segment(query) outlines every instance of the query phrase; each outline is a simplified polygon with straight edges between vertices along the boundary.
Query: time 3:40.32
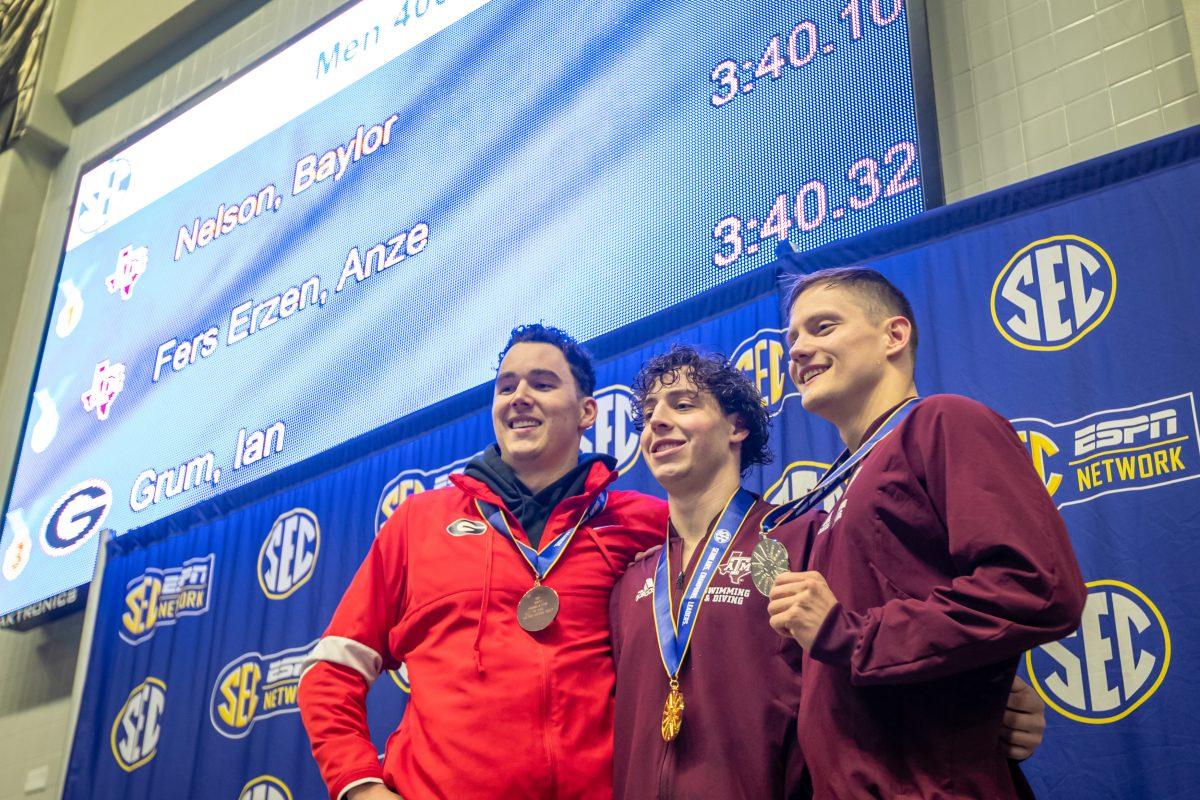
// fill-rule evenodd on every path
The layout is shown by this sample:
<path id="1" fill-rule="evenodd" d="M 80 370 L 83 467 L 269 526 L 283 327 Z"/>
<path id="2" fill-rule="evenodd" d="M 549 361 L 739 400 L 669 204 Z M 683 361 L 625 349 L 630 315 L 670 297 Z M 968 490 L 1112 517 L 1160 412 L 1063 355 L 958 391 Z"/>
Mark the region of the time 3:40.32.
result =
<path id="1" fill-rule="evenodd" d="M 828 222 L 842 219 L 848 214 L 865 210 L 882 198 L 888 198 L 919 186 L 918 176 L 909 174 L 916 159 L 916 145 L 908 141 L 901 141 L 888 148 L 881 161 L 872 157 L 865 157 L 854 162 L 847 171 L 847 180 L 854 186 L 844 206 L 829 207 L 829 190 L 824 181 L 816 179 L 806 182 L 793 193 L 782 193 L 777 196 L 762 221 L 756 215 L 743 219 L 735 214 L 725 217 L 716 224 L 712 236 L 721 244 L 711 259 L 716 267 L 729 267 L 742 257 L 755 255 L 764 241 L 772 238 L 787 240 L 793 226 L 804 232 L 812 232 Z M 890 178 L 883 175 L 884 167 L 891 173 Z"/>

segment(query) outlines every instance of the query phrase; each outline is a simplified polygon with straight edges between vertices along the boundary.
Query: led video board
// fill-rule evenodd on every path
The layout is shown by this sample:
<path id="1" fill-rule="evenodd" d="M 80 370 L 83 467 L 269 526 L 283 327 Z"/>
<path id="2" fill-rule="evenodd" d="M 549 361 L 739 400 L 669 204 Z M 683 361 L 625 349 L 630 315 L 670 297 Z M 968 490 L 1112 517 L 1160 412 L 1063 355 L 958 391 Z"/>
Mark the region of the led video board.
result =
<path id="1" fill-rule="evenodd" d="M 491 379 L 497 352 L 512 325 L 541 319 L 590 340 L 769 263 L 779 242 L 804 250 L 908 217 L 926 206 L 922 169 L 910 53 L 910 7 L 904 0 L 839 0 L 773 3 L 465 0 L 369 0 L 352 6 L 86 171 L 80 180 L 0 538 L 0 615 L 90 579 L 101 528 L 124 532 L 300 461 Z"/>

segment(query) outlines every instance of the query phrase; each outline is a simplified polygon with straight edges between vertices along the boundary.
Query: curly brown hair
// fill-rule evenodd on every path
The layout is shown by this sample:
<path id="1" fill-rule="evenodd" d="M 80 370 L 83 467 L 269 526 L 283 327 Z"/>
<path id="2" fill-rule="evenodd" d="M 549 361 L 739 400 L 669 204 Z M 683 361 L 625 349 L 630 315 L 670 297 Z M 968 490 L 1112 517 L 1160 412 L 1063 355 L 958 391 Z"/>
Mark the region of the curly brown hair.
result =
<path id="1" fill-rule="evenodd" d="M 771 463 L 773 455 L 769 447 L 769 413 L 757 388 L 743 372 L 732 365 L 728 358 L 718 353 L 703 353 L 689 345 L 676 344 L 669 350 L 645 362 L 632 383 L 634 425 L 639 434 L 644 428 L 644 402 L 647 395 L 657 386 L 670 386 L 686 375 L 698 388 L 712 395 L 725 414 L 737 414 L 749 434 L 741 444 L 740 457 L 740 471 L 744 474 L 751 466 Z"/>

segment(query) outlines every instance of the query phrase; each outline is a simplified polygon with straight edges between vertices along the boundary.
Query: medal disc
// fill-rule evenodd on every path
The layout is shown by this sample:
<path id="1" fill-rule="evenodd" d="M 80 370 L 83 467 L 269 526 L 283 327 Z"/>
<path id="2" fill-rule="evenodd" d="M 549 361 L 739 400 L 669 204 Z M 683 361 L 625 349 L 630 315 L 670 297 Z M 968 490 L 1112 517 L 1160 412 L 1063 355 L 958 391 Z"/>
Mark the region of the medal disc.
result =
<path id="1" fill-rule="evenodd" d="M 682 724 L 682 716 L 685 706 L 682 694 L 679 690 L 677 685 L 671 685 L 664 705 L 661 726 L 661 734 L 664 741 L 670 742 L 679 734 Z"/>
<path id="2" fill-rule="evenodd" d="M 553 622 L 559 610 L 559 598 L 556 592 L 548 586 L 538 584 L 525 593 L 519 602 L 517 609 L 518 624 L 525 630 L 531 632 L 537 632 L 545 629 Z"/>
<path id="3" fill-rule="evenodd" d="M 752 580 L 757 589 L 765 596 L 769 595 L 777 577 L 789 569 L 788 553 L 785 547 L 775 539 L 763 536 L 753 549 L 751 557 L 750 571 Z"/>

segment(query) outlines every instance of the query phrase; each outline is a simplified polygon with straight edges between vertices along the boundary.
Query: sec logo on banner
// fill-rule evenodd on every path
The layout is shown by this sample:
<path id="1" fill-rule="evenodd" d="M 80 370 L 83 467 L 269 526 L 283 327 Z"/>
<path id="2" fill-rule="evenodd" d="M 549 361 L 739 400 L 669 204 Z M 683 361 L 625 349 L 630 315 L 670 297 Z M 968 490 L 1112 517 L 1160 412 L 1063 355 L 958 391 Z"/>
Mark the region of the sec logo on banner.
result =
<path id="1" fill-rule="evenodd" d="M 1059 235 L 1036 241 L 1019 250 L 1009 261 L 997 277 L 991 292 L 991 315 L 996 328 L 1008 342 L 1023 349 L 1037 351 L 1056 351 L 1070 347 L 1099 325 L 1112 308 L 1116 292 L 1117 277 L 1112 260 L 1099 245 L 1077 235 Z"/>
<path id="2" fill-rule="evenodd" d="M 1148 700 L 1163 682 L 1171 659 L 1171 643 L 1167 624 L 1155 604 L 1139 589 L 1117 580 L 1096 580 L 1088 583 L 1089 592 L 1079 629 L 1062 640 L 1044 645 L 1026 654 L 1026 664 L 1032 685 L 1051 708 L 1070 719 L 1087 724 L 1108 724 L 1123 719 Z"/>
<path id="3" fill-rule="evenodd" d="M 148 677 L 131 691 L 127 699 L 114 720 L 110 740 L 114 757 L 121 769 L 130 773 L 152 760 L 161 736 L 161 721 L 165 706 L 167 688 L 165 682 L 153 677 Z"/>
<path id="4" fill-rule="evenodd" d="M 317 562 L 320 546 L 320 528 L 316 515 L 308 509 L 296 508 L 281 514 L 273 524 L 261 547 L 258 562 L 258 576 L 261 589 L 268 598 L 275 600 L 285 599 L 306 583 L 311 578 Z"/>
<path id="5" fill-rule="evenodd" d="M 449 485 L 450 475 L 461 471 L 474 455 L 458 459 L 444 466 L 431 470 L 410 469 L 401 471 L 384 486 L 377 507 L 375 518 L 375 530 L 377 534 L 387 520 L 400 504 L 413 495 Z"/>
<path id="6" fill-rule="evenodd" d="M 780 505 L 799 499 L 815 487 L 830 465 L 824 462 L 800 460 L 788 464 L 782 474 L 764 493 L 764 499 L 771 504 Z M 840 486 L 823 499 L 822 506 L 826 511 L 830 511 L 845 491 Z"/>
<path id="7" fill-rule="evenodd" d="M 48 555 L 56 557 L 67 555 L 77 550 L 90 540 L 100 529 L 112 505 L 112 493 L 108 484 L 101 480 L 88 480 L 77 484 L 55 502 L 42 524 L 39 537 L 42 550 Z"/>
<path id="8" fill-rule="evenodd" d="M 788 380 L 788 349 L 785 342 L 786 329 L 760 329 L 739 344 L 731 357 L 731 362 L 753 382 L 764 400 L 772 417 L 777 415 L 782 409 L 786 400 L 792 397 L 799 397 L 799 393 Z"/>
<path id="9" fill-rule="evenodd" d="M 282 780 L 270 775 L 261 775 L 249 781 L 242 789 L 238 796 L 238 800 L 293 800 L 293 796 L 288 786 Z"/>
<path id="10" fill-rule="evenodd" d="M 622 385 L 611 385 L 597 391 L 594 395 L 597 405 L 597 417 L 595 425 L 582 436 L 580 450 L 585 453 L 599 453 L 611 455 L 617 462 L 616 468 L 619 474 L 624 474 L 637 462 L 639 455 L 639 436 L 633 424 L 633 399 L 631 389 Z"/>
<path id="11" fill-rule="evenodd" d="M 212 689 L 209 708 L 210 721 L 216 731 L 227 738 L 240 739 L 248 735 L 255 722 L 275 716 L 299 711 L 296 698 L 304 661 L 317 641 L 305 645 L 265 655 L 255 652 L 245 653 L 227 664 L 220 672 Z"/>

